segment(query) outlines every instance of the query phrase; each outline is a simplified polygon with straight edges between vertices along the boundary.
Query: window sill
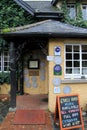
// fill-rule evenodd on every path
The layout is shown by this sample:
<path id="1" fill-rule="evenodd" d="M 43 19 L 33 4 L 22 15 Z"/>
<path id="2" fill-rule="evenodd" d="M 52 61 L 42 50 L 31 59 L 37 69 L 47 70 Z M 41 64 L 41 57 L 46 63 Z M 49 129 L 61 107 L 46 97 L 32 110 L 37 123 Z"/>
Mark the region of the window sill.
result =
<path id="1" fill-rule="evenodd" d="M 74 83 L 72 84 L 76 83 L 78 84 L 81 83 L 87 83 L 87 79 L 64 79 L 63 81 L 62 79 L 62 84 L 69 83 Z"/>

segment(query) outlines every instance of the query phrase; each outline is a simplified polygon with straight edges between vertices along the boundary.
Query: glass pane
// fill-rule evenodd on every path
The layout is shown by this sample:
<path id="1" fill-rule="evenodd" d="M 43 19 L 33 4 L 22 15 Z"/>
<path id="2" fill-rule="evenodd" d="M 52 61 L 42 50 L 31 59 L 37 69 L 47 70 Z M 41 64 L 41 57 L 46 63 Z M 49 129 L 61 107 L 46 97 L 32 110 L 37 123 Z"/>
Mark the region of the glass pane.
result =
<path id="1" fill-rule="evenodd" d="M 87 54 L 82 54 L 82 60 L 85 60 L 83 59 L 87 60 Z"/>
<path id="2" fill-rule="evenodd" d="M 79 46 L 73 46 L 73 51 L 75 52 L 79 52 Z"/>
<path id="3" fill-rule="evenodd" d="M 4 66 L 4 71 L 9 71 L 9 67 L 7 66 L 8 67 Z"/>
<path id="4" fill-rule="evenodd" d="M 80 59 L 80 55 L 78 54 L 74 54 L 74 59 Z"/>
<path id="5" fill-rule="evenodd" d="M 87 5 L 83 5 L 82 8 L 82 14 L 83 20 L 87 20 Z"/>
<path id="6" fill-rule="evenodd" d="M 72 52 L 72 46 L 70 45 L 66 45 L 66 52 Z"/>
<path id="7" fill-rule="evenodd" d="M 74 61 L 74 67 L 80 67 L 80 61 Z"/>
<path id="8" fill-rule="evenodd" d="M 7 50 L 6 52 L 5 50 L 4 55 L 6 55 L 7 57 L 8 53 Z"/>
<path id="9" fill-rule="evenodd" d="M 8 64 L 8 62 L 4 62 L 4 66 L 7 66 Z"/>
<path id="10" fill-rule="evenodd" d="M 73 54 L 70 53 L 66 54 L 66 59 L 72 59 L 72 55 Z"/>
<path id="11" fill-rule="evenodd" d="M 80 68 L 73 68 L 73 74 L 80 74 Z"/>
<path id="12" fill-rule="evenodd" d="M 72 68 L 67 68 L 66 70 L 66 74 L 72 74 Z"/>
<path id="13" fill-rule="evenodd" d="M 87 54 L 87 45 L 82 45 L 82 52 L 86 52 Z"/>
<path id="14" fill-rule="evenodd" d="M 87 74 L 87 68 L 82 68 L 82 74 Z"/>
<path id="15" fill-rule="evenodd" d="M 82 61 L 82 67 L 87 67 L 87 61 Z"/>
<path id="16" fill-rule="evenodd" d="M 7 61 L 7 57 L 4 57 L 4 61 Z"/>
<path id="17" fill-rule="evenodd" d="M 66 67 L 72 67 L 72 61 L 66 61 Z"/>
<path id="18" fill-rule="evenodd" d="M 76 14 L 75 7 L 74 5 L 70 5 L 69 7 L 68 5 L 68 9 L 70 18 L 75 18 Z"/>

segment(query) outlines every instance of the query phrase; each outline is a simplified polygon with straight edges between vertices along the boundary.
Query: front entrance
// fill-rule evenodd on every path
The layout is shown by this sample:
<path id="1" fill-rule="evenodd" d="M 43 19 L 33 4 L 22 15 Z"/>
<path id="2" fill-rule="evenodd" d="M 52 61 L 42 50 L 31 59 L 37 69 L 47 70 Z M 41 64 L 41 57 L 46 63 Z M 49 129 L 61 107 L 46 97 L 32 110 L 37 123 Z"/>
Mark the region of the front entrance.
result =
<path id="1" fill-rule="evenodd" d="M 47 75 L 48 73 L 47 72 L 48 68 L 47 70 L 47 65 L 46 56 L 39 50 L 34 51 L 36 50 L 32 51 L 31 53 L 27 53 L 25 56 L 24 61 L 26 65 L 27 63 L 27 66 L 24 66 L 24 93 L 31 94 L 48 94 Z"/>

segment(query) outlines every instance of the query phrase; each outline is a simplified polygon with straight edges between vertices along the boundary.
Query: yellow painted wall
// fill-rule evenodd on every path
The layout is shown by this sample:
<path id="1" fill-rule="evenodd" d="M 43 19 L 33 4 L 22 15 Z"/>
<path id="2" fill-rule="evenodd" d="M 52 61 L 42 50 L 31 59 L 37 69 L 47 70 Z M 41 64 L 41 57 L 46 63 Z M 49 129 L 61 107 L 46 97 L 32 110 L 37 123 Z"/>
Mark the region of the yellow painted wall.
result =
<path id="1" fill-rule="evenodd" d="M 11 89 L 10 85 L 6 84 L 2 84 L 4 85 L 0 85 L 0 94 L 9 94 L 10 93 L 10 89 Z"/>
<path id="2" fill-rule="evenodd" d="M 57 74 L 57 76 L 53 74 L 53 67 L 55 66 L 54 62 L 50 61 L 48 61 L 48 74 L 49 78 L 48 82 L 49 86 L 49 110 L 52 112 L 56 111 L 55 110 L 56 96 L 60 94 L 55 94 L 54 91 L 54 86 L 52 82 L 54 77 L 61 78 L 61 80 L 64 80 L 64 43 L 79 44 L 79 43 L 82 44 L 82 43 L 87 44 L 87 40 L 85 39 L 86 40 L 82 39 L 51 39 L 49 42 L 49 56 L 54 56 L 54 48 L 55 46 L 59 46 L 61 47 L 61 51 L 62 65 L 61 63 L 62 71 L 62 75 L 58 76 Z M 87 99 L 87 83 L 81 83 L 77 82 L 79 83 L 62 83 L 61 82 L 60 87 L 61 92 L 59 93 L 63 95 L 64 94 L 63 92 L 63 88 L 66 86 L 70 86 L 71 88 L 71 94 L 79 94 L 80 98 L 80 104 L 84 111 L 86 109 Z"/>
<path id="3" fill-rule="evenodd" d="M 24 79 L 25 77 L 24 86 L 24 93 L 31 94 L 48 94 L 48 75 L 47 77 L 48 72 L 47 67 L 48 69 L 47 65 L 48 63 L 46 59 L 46 55 L 45 57 L 43 53 L 41 53 L 38 57 L 38 52 L 37 51 L 33 52 L 33 55 L 36 55 L 37 59 L 41 60 L 40 61 L 40 64 L 43 63 L 44 63 L 44 66 L 42 66 L 40 65 L 40 69 L 35 70 L 33 69 L 28 69 L 28 67 L 23 70 L 28 72 L 26 73 L 24 73 Z M 36 76 L 35 75 L 37 86 L 36 88 L 35 86 L 34 88 L 32 79 L 34 75 L 32 76 L 29 75 L 29 71 L 33 70 L 31 71 L 36 71 L 40 74 Z M 42 72 L 43 74 L 45 79 L 43 80 L 41 80 L 40 76 L 41 78 L 41 71 L 44 71 Z M 28 79 L 28 81 L 25 80 Z"/>

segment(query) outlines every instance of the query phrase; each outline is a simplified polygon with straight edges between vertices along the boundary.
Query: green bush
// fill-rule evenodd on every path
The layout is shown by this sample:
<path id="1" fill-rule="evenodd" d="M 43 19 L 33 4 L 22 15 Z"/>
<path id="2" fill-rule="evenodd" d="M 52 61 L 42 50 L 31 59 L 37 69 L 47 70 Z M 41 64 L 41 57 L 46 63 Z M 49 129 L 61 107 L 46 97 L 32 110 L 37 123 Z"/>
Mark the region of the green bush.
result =
<path id="1" fill-rule="evenodd" d="M 6 72 L 0 72 L 0 84 L 6 83 L 9 84 L 10 82 L 10 72 L 4 73 Z"/>

